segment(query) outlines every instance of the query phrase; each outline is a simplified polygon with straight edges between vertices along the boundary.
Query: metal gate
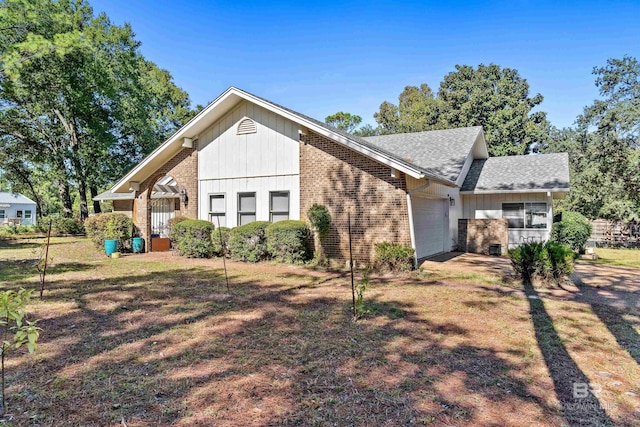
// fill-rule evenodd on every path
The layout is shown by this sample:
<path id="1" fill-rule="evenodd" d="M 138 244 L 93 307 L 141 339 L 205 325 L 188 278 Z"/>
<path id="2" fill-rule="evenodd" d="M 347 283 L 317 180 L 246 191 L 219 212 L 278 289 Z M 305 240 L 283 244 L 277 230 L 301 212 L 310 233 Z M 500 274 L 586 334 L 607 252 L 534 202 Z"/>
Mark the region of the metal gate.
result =
<path id="1" fill-rule="evenodd" d="M 175 213 L 175 199 L 156 199 L 151 201 L 151 231 L 152 237 L 168 237 L 168 231 L 167 226 L 168 220 L 174 217 Z"/>

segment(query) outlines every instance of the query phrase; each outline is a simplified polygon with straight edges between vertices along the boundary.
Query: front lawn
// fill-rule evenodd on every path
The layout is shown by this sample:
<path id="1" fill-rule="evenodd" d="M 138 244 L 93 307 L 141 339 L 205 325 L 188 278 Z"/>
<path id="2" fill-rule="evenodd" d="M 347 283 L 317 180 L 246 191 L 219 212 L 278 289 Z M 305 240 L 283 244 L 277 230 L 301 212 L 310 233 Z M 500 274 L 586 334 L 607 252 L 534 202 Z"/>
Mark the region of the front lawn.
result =
<path id="1" fill-rule="evenodd" d="M 640 249 L 626 249 L 622 248 L 618 249 L 610 248 L 595 248 L 595 252 L 598 256 L 598 260 L 581 260 L 581 262 L 617 266 L 640 268 Z"/>
<path id="2" fill-rule="evenodd" d="M 85 239 L 58 238 L 51 247 L 52 265 L 44 301 L 34 300 L 30 307 L 31 318 L 41 318 L 41 342 L 36 354 L 10 358 L 8 366 L 9 425 L 68 426 L 356 425 L 361 426 L 450 425 L 460 426 L 497 425 L 637 425 L 640 421 L 639 312 L 621 312 L 603 305 L 541 292 L 536 298 L 525 298 L 523 290 L 504 286 L 494 273 L 486 279 L 467 275 L 421 272 L 409 276 L 373 278 L 364 298 L 371 314 L 354 324 L 350 317 L 351 285 L 346 273 L 317 271 L 296 267 L 228 262 L 232 295 L 226 292 L 221 260 L 190 260 L 168 254 L 149 254 L 110 259 L 98 254 Z M 0 286 L 37 288 L 37 277 L 26 260 L 38 252 L 39 242 L 0 240 Z M 597 396 L 573 397 L 574 383 L 599 384 Z M 625 341 L 618 338 L 616 331 L 625 331 Z"/>

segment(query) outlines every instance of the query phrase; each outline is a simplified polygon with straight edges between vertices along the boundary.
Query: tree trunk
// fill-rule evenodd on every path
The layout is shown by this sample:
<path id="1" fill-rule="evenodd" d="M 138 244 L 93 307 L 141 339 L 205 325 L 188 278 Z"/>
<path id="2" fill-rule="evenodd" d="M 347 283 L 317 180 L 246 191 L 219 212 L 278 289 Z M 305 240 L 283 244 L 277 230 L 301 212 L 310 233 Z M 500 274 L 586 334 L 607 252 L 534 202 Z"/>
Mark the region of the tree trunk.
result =
<path id="1" fill-rule="evenodd" d="M 87 192 L 86 182 L 83 177 L 78 180 L 78 188 L 80 200 L 80 218 L 83 222 L 88 216 Z"/>
<path id="2" fill-rule="evenodd" d="M 101 209 L 100 202 L 95 200 L 93 200 L 98 194 L 97 188 L 94 186 L 90 186 L 90 193 L 93 204 L 94 213 L 96 214 L 101 213 Z"/>
<path id="3" fill-rule="evenodd" d="M 69 186 L 68 182 L 67 182 L 62 179 L 60 179 L 58 183 L 58 188 L 60 195 L 63 207 L 63 216 L 66 218 L 71 218 L 73 215 L 73 207 L 70 194 Z"/>

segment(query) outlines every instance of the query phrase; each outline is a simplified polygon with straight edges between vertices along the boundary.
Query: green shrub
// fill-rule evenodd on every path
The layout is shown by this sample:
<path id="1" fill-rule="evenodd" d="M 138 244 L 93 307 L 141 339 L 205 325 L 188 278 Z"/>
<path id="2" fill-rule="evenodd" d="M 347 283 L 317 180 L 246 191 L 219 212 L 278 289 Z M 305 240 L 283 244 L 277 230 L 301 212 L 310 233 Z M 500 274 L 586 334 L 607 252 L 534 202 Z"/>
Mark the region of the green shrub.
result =
<path id="1" fill-rule="evenodd" d="M 84 229 L 83 225 L 74 219 L 70 218 L 58 217 L 54 217 L 52 220 L 52 232 L 59 234 L 76 235 L 84 233 Z"/>
<path id="2" fill-rule="evenodd" d="M 105 213 L 92 216 L 86 219 L 84 225 L 87 237 L 94 243 L 95 247 L 99 250 L 104 249 L 104 240 L 118 240 L 118 251 L 125 251 L 129 248 L 133 230 L 133 226 L 132 219 L 125 214 L 117 213 Z"/>
<path id="3" fill-rule="evenodd" d="M 173 225 L 173 234 L 174 246 L 178 253 L 184 256 L 192 258 L 207 258 L 211 257 L 213 253 L 212 234 L 214 227 L 212 223 L 204 220 L 199 220 L 187 219 Z"/>
<path id="4" fill-rule="evenodd" d="M 327 236 L 329 234 L 331 221 L 331 216 L 328 210 L 325 206 L 317 204 L 313 204 L 307 212 L 307 216 L 309 220 L 314 231 L 317 233 L 320 240 L 324 240 Z"/>
<path id="5" fill-rule="evenodd" d="M 232 257 L 239 260 L 255 262 L 265 259 L 268 254 L 265 229 L 270 223 L 265 221 L 256 221 L 245 225 L 234 228 L 231 230 L 229 238 L 229 248 Z"/>
<path id="6" fill-rule="evenodd" d="M 394 272 L 405 271 L 410 271 L 414 266 L 414 249 L 408 245 L 404 245 L 387 242 L 383 242 L 375 245 L 375 263 L 377 268 Z"/>
<path id="7" fill-rule="evenodd" d="M 308 259 L 307 243 L 310 235 L 309 229 L 307 225 L 304 221 L 292 220 L 283 220 L 267 226 L 265 232 L 267 243 L 267 249 L 272 258 L 280 262 L 291 263 L 297 263 Z"/>
<path id="8" fill-rule="evenodd" d="M 167 232 L 168 236 L 172 243 L 174 243 L 174 239 L 173 234 L 174 226 L 179 223 L 188 219 L 187 217 L 179 215 L 177 215 L 167 221 Z"/>
<path id="9" fill-rule="evenodd" d="M 516 248 L 509 250 L 509 255 L 513 268 L 517 275 L 521 276 L 526 282 L 530 282 L 534 278 L 548 280 L 552 279 L 557 282 L 567 275 L 573 272 L 573 265 L 576 255 L 574 251 L 567 245 L 551 241 L 550 242 L 542 243 L 535 242 L 522 245 Z"/>
<path id="10" fill-rule="evenodd" d="M 230 252 L 229 247 L 229 241 L 230 233 L 231 229 L 226 227 L 221 227 L 214 230 L 212 234 L 212 238 L 213 254 L 216 256 L 221 256 L 225 255 L 228 256 Z"/>
<path id="11" fill-rule="evenodd" d="M 587 241 L 590 238 L 592 230 L 592 225 L 583 215 L 577 212 L 566 211 L 563 212 L 561 221 L 554 223 L 552 228 L 551 239 L 556 242 L 568 245 L 571 249 L 583 252 Z"/>

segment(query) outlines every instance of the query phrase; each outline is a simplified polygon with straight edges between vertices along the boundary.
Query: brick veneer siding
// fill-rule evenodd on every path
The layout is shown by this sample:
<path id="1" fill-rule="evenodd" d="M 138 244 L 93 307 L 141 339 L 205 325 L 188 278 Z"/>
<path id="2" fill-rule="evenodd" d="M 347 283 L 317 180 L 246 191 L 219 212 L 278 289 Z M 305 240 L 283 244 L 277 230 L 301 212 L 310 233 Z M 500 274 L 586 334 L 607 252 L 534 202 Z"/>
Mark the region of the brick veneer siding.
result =
<path id="1" fill-rule="evenodd" d="M 194 141 L 194 148 L 184 148 L 172 158 L 159 168 L 148 178 L 140 184 L 140 190 L 136 192 L 137 199 L 135 205 L 136 211 L 135 222 L 141 233 L 143 238 L 147 241 L 146 247 L 149 248 L 149 237 L 151 233 L 151 216 L 150 193 L 157 180 L 167 175 L 172 177 L 176 182 L 179 190 L 186 189 L 188 196 L 187 204 L 180 202 L 180 210 L 175 213 L 189 218 L 197 219 L 198 213 L 198 168 L 196 143 Z"/>
<path id="2" fill-rule="evenodd" d="M 508 247 L 508 224 L 507 219 L 458 219 L 458 246 L 460 251 L 467 252 L 489 254 L 489 246 L 493 244 L 501 244 L 502 254 L 506 254 Z"/>
<path id="3" fill-rule="evenodd" d="M 341 260 L 348 260 L 349 251 L 347 219 L 347 212 L 351 212 L 353 252 L 356 260 L 362 262 L 370 262 L 373 258 L 375 243 L 386 241 L 403 244 L 411 245 L 408 211 L 406 196 L 406 179 L 404 174 L 399 173 L 397 178 L 392 178 L 390 168 L 315 133 L 310 132 L 301 136 L 300 157 L 300 217 L 305 221 L 308 209 L 315 203 L 326 206 L 330 212 L 332 217 L 330 234 L 323 243 L 325 254 L 330 258 Z"/>

